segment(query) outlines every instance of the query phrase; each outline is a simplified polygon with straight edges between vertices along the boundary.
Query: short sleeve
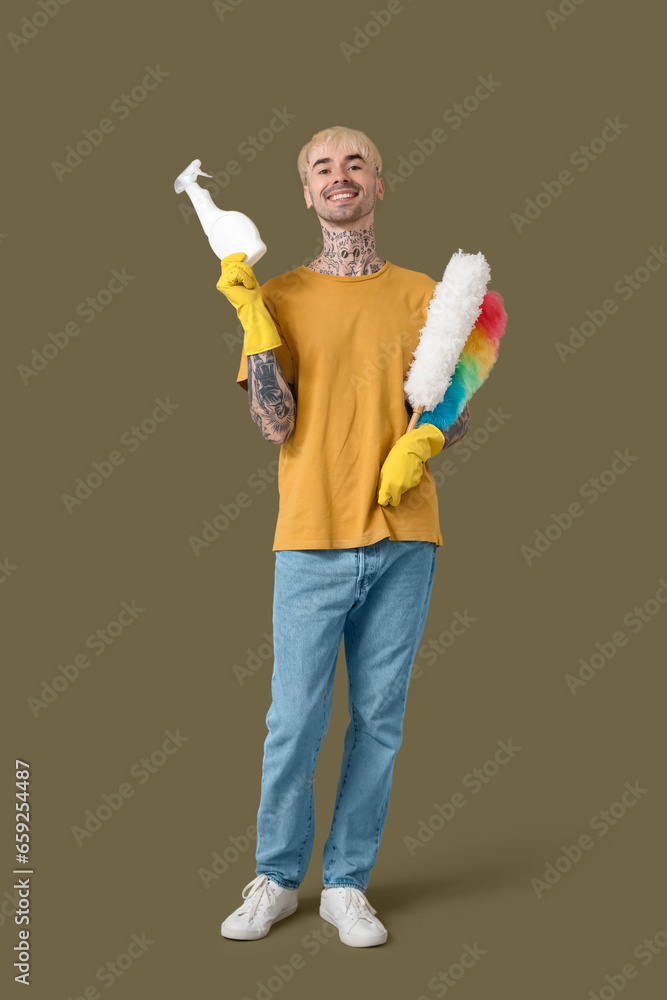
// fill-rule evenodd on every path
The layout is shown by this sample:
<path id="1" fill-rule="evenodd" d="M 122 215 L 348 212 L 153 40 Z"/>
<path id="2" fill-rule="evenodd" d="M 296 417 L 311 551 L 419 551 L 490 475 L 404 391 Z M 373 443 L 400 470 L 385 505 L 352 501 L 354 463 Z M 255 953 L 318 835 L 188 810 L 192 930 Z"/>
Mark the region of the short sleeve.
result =
<path id="1" fill-rule="evenodd" d="M 295 385 L 295 371 L 293 357 L 285 342 L 275 306 L 269 295 L 262 289 L 263 300 L 276 326 L 281 339 L 281 345 L 273 349 L 277 361 L 287 383 Z M 236 381 L 239 386 L 247 391 L 248 387 L 247 357 L 242 346 L 240 362 Z"/>

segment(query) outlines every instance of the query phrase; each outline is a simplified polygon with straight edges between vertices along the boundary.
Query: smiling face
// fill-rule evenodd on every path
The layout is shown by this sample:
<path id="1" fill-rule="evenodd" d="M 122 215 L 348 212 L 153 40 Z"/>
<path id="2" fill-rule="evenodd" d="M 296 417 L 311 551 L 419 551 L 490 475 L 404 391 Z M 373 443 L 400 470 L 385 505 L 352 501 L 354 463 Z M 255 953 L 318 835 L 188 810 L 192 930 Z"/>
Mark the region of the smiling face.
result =
<path id="1" fill-rule="evenodd" d="M 319 218 L 334 228 L 347 229 L 360 227 L 355 224 L 367 225 L 372 219 L 376 198 L 382 200 L 384 193 L 384 181 L 377 178 L 375 168 L 358 152 L 348 152 L 340 146 L 331 145 L 327 147 L 317 146 L 310 150 L 307 182 L 304 186 L 304 195 L 308 209 L 313 206 Z"/>

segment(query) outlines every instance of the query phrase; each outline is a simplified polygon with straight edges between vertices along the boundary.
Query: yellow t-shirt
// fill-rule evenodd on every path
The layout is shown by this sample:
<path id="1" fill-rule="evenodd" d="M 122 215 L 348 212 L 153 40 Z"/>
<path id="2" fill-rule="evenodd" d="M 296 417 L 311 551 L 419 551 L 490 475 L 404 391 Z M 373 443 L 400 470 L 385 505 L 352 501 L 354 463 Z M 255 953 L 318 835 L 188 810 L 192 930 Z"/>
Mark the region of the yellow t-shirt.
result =
<path id="1" fill-rule="evenodd" d="M 386 262 L 377 272 L 359 276 L 324 275 L 303 265 L 267 281 L 261 288 L 264 300 L 283 341 L 274 353 L 287 382 L 295 386 L 296 420 L 293 435 L 280 447 L 278 489 L 280 505 L 272 550 L 358 547 L 368 545 L 387 537 L 393 540 L 427 540 L 442 546 L 436 487 L 427 461 L 419 484 L 403 494 L 397 507 L 378 504 L 379 471 L 387 455 L 407 427 L 408 415 L 403 386 L 437 281 L 424 274 Z M 247 391 L 247 357 L 243 349 L 236 382 Z"/>

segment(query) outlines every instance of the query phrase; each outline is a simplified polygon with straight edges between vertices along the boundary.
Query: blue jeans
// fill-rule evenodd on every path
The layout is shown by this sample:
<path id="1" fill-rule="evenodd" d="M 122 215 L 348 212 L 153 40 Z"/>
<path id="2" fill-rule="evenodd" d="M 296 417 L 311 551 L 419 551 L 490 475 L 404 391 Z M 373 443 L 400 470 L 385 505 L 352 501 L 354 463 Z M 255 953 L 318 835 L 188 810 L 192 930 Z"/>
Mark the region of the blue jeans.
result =
<path id="1" fill-rule="evenodd" d="M 257 818 L 256 875 L 265 874 L 283 887 L 297 888 L 306 874 L 314 839 L 314 773 L 321 744 L 328 727 L 333 695 L 335 668 L 342 636 L 347 667 L 350 722 L 345 734 L 342 763 L 331 828 L 323 851 L 323 885 L 354 886 L 365 892 L 375 862 L 387 814 L 395 758 L 400 747 L 409 680 L 426 621 L 435 571 L 436 543 L 425 541 L 397 541 L 386 538 L 370 545 L 344 549 L 276 550 L 273 613 L 274 665 L 271 684 L 272 701 L 267 714 L 260 801 Z"/>

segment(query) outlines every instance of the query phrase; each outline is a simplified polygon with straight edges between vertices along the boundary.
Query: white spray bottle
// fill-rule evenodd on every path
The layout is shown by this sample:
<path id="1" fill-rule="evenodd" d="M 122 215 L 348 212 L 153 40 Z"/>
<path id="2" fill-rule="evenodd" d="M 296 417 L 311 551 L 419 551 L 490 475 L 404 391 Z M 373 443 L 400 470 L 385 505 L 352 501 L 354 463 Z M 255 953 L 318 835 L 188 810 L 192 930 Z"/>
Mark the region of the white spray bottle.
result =
<path id="1" fill-rule="evenodd" d="M 261 238 L 257 228 L 250 218 L 237 211 L 225 211 L 216 206 L 209 192 L 198 184 L 196 179 L 199 175 L 212 177 L 200 170 L 202 160 L 196 159 L 174 180 L 174 191 L 187 193 L 196 211 L 202 226 L 216 257 L 220 260 L 232 253 L 245 252 L 246 256 L 244 263 L 252 266 L 263 256 L 267 249 Z"/>

